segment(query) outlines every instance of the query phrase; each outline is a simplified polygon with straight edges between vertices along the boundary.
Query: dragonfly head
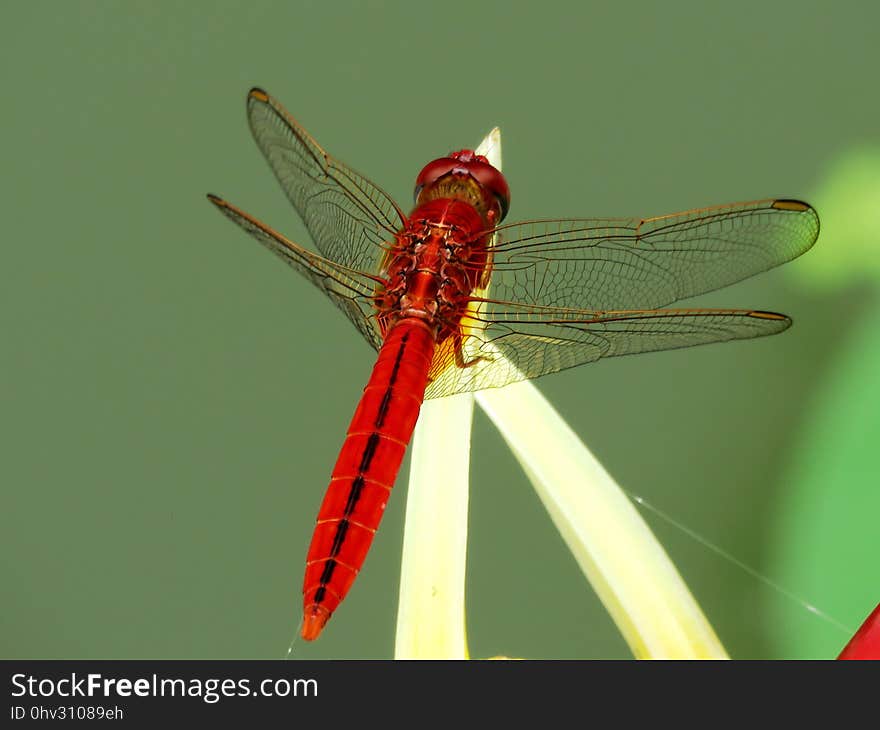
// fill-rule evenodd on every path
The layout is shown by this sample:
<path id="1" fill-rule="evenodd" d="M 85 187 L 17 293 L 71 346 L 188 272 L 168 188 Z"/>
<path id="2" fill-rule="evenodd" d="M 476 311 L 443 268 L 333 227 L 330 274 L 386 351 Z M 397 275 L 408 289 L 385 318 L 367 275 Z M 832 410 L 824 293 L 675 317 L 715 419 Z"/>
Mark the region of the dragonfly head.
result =
<path id="1" fill-rule="evenodd" d="M 461 150 L 430 162 L 422 170 L 416 180 L 414 195 L 417 206 L 435 198 L 448 197 L 462 199 L 475 206 L 487 221 L 493 224 L 499 223 L 507 214 L 510 202 L 510 193 L 508 185 L 502 173 L 490 164 L 485 156 L 475 154 L 472 150 Z"/>

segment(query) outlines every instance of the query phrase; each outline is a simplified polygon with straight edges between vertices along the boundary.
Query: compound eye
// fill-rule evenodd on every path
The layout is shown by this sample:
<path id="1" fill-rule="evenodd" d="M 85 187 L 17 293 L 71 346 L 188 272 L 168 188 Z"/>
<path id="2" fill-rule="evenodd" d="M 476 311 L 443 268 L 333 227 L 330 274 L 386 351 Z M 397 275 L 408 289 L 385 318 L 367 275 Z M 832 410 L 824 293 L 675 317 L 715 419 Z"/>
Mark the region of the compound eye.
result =
<path id="1" fill-rule="evenodd" d="M 468 172 L 481 186 L 484 190 L 491 194 L 493 200 L 498 204 L 500 211 L 500 220 L 504 218 L 509 210 L 510 200 L 510 194 L 509 187 L 502 173 L 486 161 L 475 160 L 467 164 Z"/>
<path id="2" fill-rule="evenodd" d="M 509 210 L 510 202 L 508 197 L 504 197 L 498 194 L 494 194 L 500 210 L 499 217 L 498 221 L 499 223 L 504 220 Z"/>
<path id="3" fill-rule="evenodd" d="M 426 186 L 430 186 L 438 180 L 451 172 L 457 167 L 461 166 L 458 161 L 449 157 L 445 157 L 436 159 L 426 165 L 419 174 L 416 180 L 414 192 L 414 200 L 417 202 L 419 195 Z"/>

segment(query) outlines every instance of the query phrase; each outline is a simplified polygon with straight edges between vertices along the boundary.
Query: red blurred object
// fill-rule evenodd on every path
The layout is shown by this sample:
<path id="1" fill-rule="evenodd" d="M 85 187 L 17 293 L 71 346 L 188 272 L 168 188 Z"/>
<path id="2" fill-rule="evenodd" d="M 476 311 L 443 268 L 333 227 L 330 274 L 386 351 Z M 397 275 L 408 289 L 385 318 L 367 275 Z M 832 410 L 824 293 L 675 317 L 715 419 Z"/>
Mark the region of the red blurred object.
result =
<path id="1" fill-rule="evenodd" d="M 846 660 L 880 660 L 880 604 L 878 604 L 840 654 L 837 659 Z"/>

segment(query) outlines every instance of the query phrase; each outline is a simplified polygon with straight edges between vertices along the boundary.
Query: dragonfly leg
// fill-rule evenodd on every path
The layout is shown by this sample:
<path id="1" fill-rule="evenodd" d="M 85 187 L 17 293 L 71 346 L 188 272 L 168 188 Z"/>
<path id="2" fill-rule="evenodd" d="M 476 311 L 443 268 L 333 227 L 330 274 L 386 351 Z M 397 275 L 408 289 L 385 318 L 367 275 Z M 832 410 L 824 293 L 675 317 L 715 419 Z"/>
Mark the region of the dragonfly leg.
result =
<path id="1" fill-rule="evenodd" d="M 465 354 L 463 348 L 463 339 L 460 334 L 456 334 L 453 338 L 454 342 L 453 347 L 456 366 L 459 368 L 464 369 L 472 367 L 485 360 L 489 360 L 484 356 L 478 356 L 470 360 L 465 360 Z"/>

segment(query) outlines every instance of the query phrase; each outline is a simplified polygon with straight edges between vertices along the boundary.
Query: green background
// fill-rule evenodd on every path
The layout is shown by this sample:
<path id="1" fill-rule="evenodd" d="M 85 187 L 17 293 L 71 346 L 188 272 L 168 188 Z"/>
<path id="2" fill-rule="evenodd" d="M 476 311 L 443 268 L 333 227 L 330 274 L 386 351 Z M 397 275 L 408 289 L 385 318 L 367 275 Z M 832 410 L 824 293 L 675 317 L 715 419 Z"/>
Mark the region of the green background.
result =
<path id="1" fill-rule="evenodd" d="M 880 96 L 876 91 L 880 5 L 761 1 L 730 3 L 305 3 L 42 2 L 5 4 L 0 18 L 2 194 L 0 441 L 1 657 L 199 658 L 282 657 L 297 626 L 305 552 L 320 499 L 374 354 L 323 296 L 217 214 L 203 197 L 215 191 L 303 243 L 308 237 L 249 136 L 243 111 L 246 89 L 258 84 L 280 99 L 325 147 L 409 205 L 413 177 L 428 159 L 477 142 L 494 124 L 503 127 L 504 169 L 514 194 L 510 220 L 554 216 L 655 215 L 693 207 L 769 196 L 802 197 L 818 206 L 824 229 L 816 250 L 786 267 L 698 300 L 703 303 L 784 311 L 796 320 L 791 332 L 764 340 L 612 360 L 544 378 L 539 386 L 622 485 L 853 629 L 880 599 L 877 547 L 877 417 L 858 387 L 848 401 L 834 386 L 873 385 L 875 372 L 852 344 L 878 330 L 874 284 L 866 262 L 880 238 L 880 197 L 859 204 L 868 243 L 864 261 L 847 249 L 848 196 L 829 218 L 821 205 L 839 160 L 880 142 Z M 628 651 L 498 434 L 479 414 L 473 440 L 467 618 L 472 656 L 626 658 Z M 729 651 L 740 659 L 836 655 L 848 635 L 667 524 L 647 514 Z M 393 648 L 407 466 L 361 577 L 319 642 L 295 646 L 296 657 L 388 658 Z M 822 259 L 853 262 L 854 274 L 824 286 Z"/>

